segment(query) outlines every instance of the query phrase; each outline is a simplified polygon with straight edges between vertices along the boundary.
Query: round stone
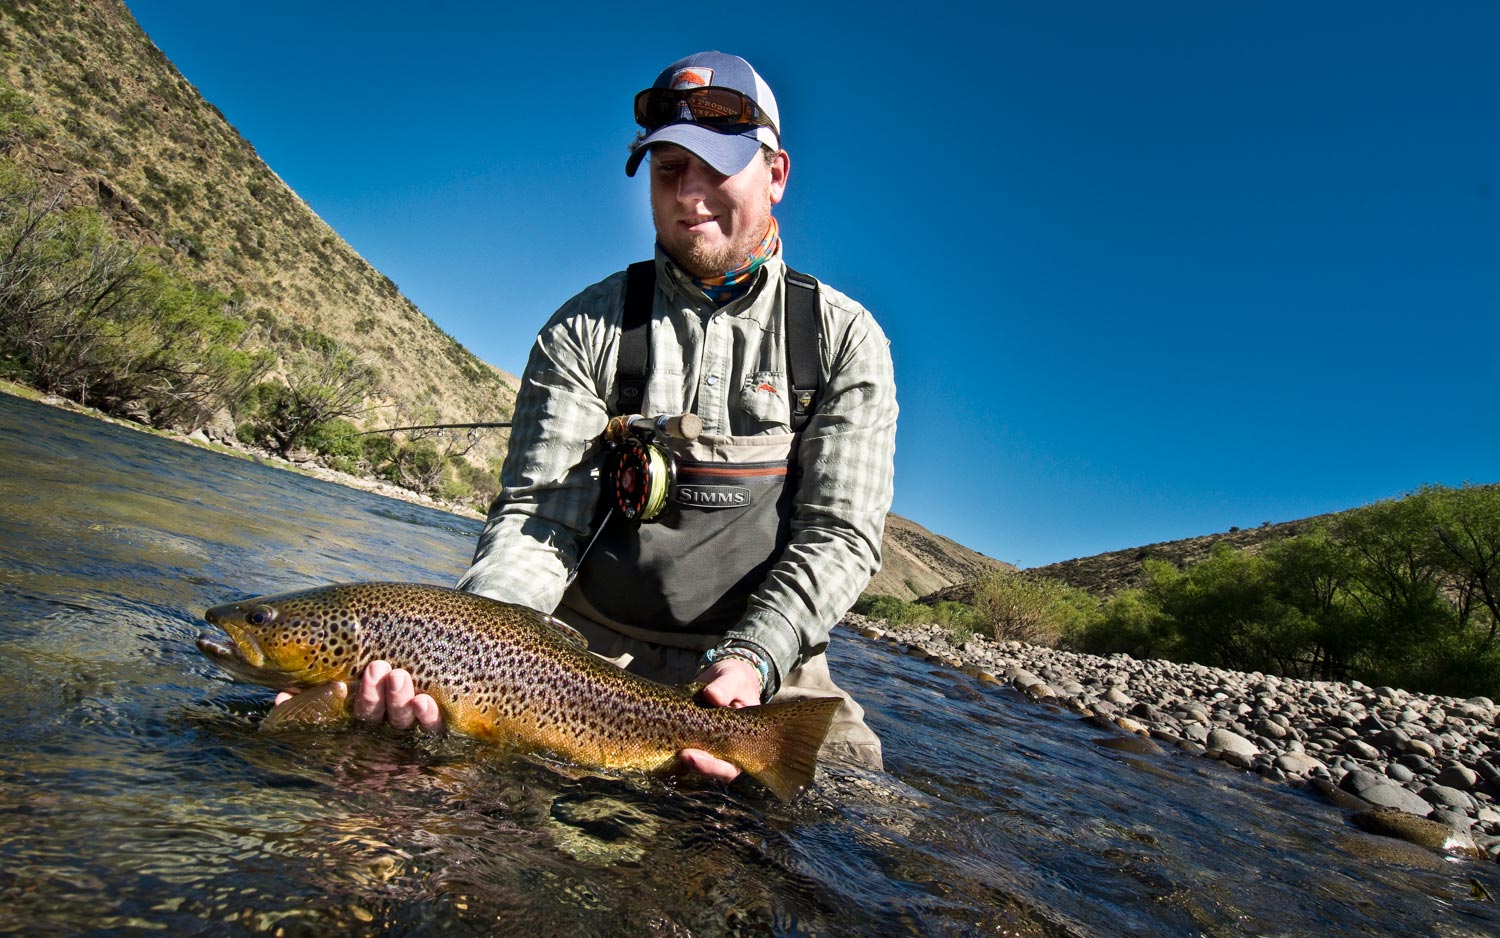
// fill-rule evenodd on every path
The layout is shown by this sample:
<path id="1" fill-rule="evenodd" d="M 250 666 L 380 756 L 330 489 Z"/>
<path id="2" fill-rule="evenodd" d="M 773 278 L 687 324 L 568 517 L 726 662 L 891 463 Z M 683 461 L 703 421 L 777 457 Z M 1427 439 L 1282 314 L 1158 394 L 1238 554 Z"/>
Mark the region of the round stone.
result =
<path id="1" fill-rule="evenodd" d="M 1417 739 L 1409 739 L 1404 746 L 1406 752 L 1422 756 L 1428 759 L 1435 758 L 1437 753 L 1434 747 L 1430 744 L 1423 740 Z"/>
<path id="2" fill-rule="evenodd" d="M 1429 786 L 1423 789 L 1419 796 L 1426 802 L 1435 806 L 1453 808 L 1466 811 L 1474 809 L 1474 804 L 1471 798 L 1465 793 L 1457 789 L 1438 784 Z"/>
<path id="3" fill-rule="evenodd" d="M 1472 838 L 1466 834 L 1435 821 L 1420 817 L 1414 818 L 1404 812 L 1378 808 L 1374 810 L 1356 813 L 1351 819 L 1355 825 L 1366 831 L 1385 836 L 1396 837 L 1435 850 L 1470 856 L 1479 856 L 1480 852 Z"/>
<path id="4" fill-rule="evenodd" d="M 1383 780 L 1381 784 L 1374 785 L 1362 791 L 1358 794 L 1372 805 L 1395 808 L 1424 817 L 1431 813 L 1433 809 L 1431 804 L 1402 786 Z"/>
<path id="5" fill-rule="evenodd" d="M 1287 728 L 1272 718 L 1267 718 L 1259 721 L 1255 726 L 1256 733 L 1267 738 L 1279 740 L 1287 737 Z"/>
<path id="6" fill-rule="evenodd" d="M 1476 771 L 1461 765 L 1450 765 L 1440 771 L 1435 780 L 1436 784 L 1440 786 L 1447 786 L 1465 792 L 1473 790 L 1479 782 L 1479 777 Z"/>
<path id="7" fill-rule="evenodd" d="M 1326 770 L 1326 766 L 1319 760 L 1303 753 L 1283 753 L 1272 762 L 1275 767 L 1290 776 L 1307 776 L 1320 769 Z"/>
<path id="8" fill-rule="evenodd" d="M 1211 750 L 1218 750 L 1229 753 L 1233 753 L 1250 758 L 1259 753 L 1259 748 L 1246 738 L 1223 728 L 1215 728 L 1209 734 L 1207 740 L 1207 747 Z"/>
<path id="9" fill-rule="evenodd" d="M 1380 758 L 1380 751 L 1374 747 L 1360 739 L 1349 739 L 1339 746 L 1340 752 L 1362 761 L 1374 761 Z"/>
<path id="10" fill-rule="evenodd" d="M 1379 785 L 1389 784 L 1388 780 L 1381 775 L 1366 768 L 1358 768 L 1344 775 L 1339 783 L 1339 787 L 1345 791 L 1357 795 L 1362 795 L 1364 791 Z"/>

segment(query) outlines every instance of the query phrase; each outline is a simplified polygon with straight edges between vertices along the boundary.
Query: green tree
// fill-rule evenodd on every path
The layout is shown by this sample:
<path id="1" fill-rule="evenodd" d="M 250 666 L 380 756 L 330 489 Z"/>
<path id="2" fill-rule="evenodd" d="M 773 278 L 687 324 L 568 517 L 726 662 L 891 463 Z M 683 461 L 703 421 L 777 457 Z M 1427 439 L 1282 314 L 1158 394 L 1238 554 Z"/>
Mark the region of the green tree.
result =
<path id="1" fill-rule="evenodd" d="M 1079 628 L 1065 633 L 1062 639 L 1065 647 L 1097 655 L 1105 655 L 1121 652 L 1140 658 L 1173 658 L 1177 644 L 1169 622 L 1150 593 L 1145 588 L 1131 588 L 1117 593 L 1104 603 L 1099 615 Z M 1176 572 L 1168 563 L 1167 568 Z"/>
<path id="2" fill-rule="evenodd" d="M 1449 584 L 1457 597 L 1460 623 L 1466 626 L 1473 623 L 1484 630 L 1483 645 L 1493 649 L 1497 643 L 1497 630 L 1500 626 L 1500 486 L 1465 486 L 1456 490 L 1424 490 L 1424 494 L 1434 494 L 1434 536 L 1439 547 L 1439 565 L 1450 574 Z"/>
<path id="3" fill-rule="evenodd" d="M 282 457 L 289 457 L 294 449 L 304 445 L 324 425 L 333 420 L 351 418 L 367 411 L 366 399 L 374 390 L 378 376 L 374 368 L 328 337 L 317 333 L 307 333 L 302 338 L 302 349 L 284 356 L 285 382 L 264 382 L 254 390 L 249 402 L 254 432 L 269 439 Z"/>
<path id="4" fill-rule="evenodd" d="M 930 607 L 914 602 L 910 602 L 888 594 L 865 594 L 856 601 L 852 611 L 873 619 L 884 619 L 891 627 L 933 622 L 934 612 Z"/>
<path id="5" fill-rule="evenodd" d="M 1371 666 L 1379 677 L 1408 686 L 1421 675 L 1432 673 L 1436 665 L 1429 656 L 1457 632 L 1457 616 L 1443 594 L 1441 569 L 1435 537 L 1436 517 L 1433 498 L 1425 496 L 1382 501 L 1341 517 L 1336 528 L 1337 538 L 1350 559 L 1350 601 L 1369 625 Z"/>
<path id="6" fill-rule="evenodd" d="M 230 313 L 228 297 L 192 284 L 183 275 L 147 259 L 137 247 L 115 237 L 101 214 L 86 206 L 66 207 L 69 186 L 48 192 L 14 166 L 0 160 L 0 343 L 12 374 L 34 386 L 110 412 L 123 413 L 157 424 L 199 426 L 215 411 L 236 399 L 267 370 L 272 356 L 243 348 L 245 322 Z"/>
<path id="7" fill-rule="evenodd" d="M 1374 634 L 1372 621 L 1351 601 L 1352 570 L 1349 552 L 1331 538 L 1326 528 L 1273 545 L 1265 551 L 1266 572 L 1274 597 L 1304 619 L 1306 648 L 1296 669 L 1285 672 L 1290 675 L 1329 680 L 1345 680 L 1359 663 L 1368 662 Z"/>
<path id="8" fill-rule="evenodd" d="M 144 264 L 137 249 L 113 237 L 98 214 L 82 207 L 66 208 L 67 186 L 47 193 L 33 180 L 8 162 L 0 164 L 0 342 L 26 378 L 38 388 L 87 401 L 99 364 L 116 356 L 116 347 L 133 341 L 132 330 L 138 327 L 129 312 L 137 305 L 144 286 Z"/>

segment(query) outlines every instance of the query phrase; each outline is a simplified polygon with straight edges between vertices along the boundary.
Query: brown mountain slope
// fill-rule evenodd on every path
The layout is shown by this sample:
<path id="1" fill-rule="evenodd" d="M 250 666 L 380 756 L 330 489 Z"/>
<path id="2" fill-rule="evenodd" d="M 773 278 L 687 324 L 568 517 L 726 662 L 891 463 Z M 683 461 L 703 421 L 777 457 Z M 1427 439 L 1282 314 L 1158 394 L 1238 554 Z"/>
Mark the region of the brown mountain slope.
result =
<path id="1" fill-rule="evenodd" d="M 1204 561 L 1218 543 L 1225 543 L 1236 549 L 1254 552 L 1272 543 L 1305 534 L 1332 521 L 1339 513 L 1330 513 L 1293 521 L 1274 524 L 1268 523 L 1253 529 L 1233 529 L 1229 532 L 1158 543 L 1027 569 L 1031 573 L 1056 579 L 1103 597 L 1141 584 L 1142 562 L 1149 558 L 1163 560 L 1182 568 Z"/>
<path id="2" fill-rule="evenodd" d="M 93 202 L 106 211 L 119 232 L 144 247 L 169 256 L 200 283 L 238 298 L 237 314 L 255 325 L 263 339 L 307 329 L 327 334 L 377 367 L 381 383 L 368 426 L 421 422 L 505 420 L 513 409 L 515 378 L 483 362 L 442 331 L 349 246 L 261 160 L 254 149 L 154 46 L 119 0 L 22 0 L 0 3 L 0 80 L 29 97 L 44 135 L 10 147 L 9 156 L 54 188 L 69 187 L 72 200 Z M 483 458 L 501 451 L 504 435 L 491 433 L 481 445 Z"/>
<path id="3" fill-rule="evenodd" d="M 883 594 L 911 600 L 975 578 L 995 569 L 1014 570 L 1012 566 L 974 551 L 893 513 L 887 517 L 883 546 L 883 565 L 866 590 L 866 594 Z"/>

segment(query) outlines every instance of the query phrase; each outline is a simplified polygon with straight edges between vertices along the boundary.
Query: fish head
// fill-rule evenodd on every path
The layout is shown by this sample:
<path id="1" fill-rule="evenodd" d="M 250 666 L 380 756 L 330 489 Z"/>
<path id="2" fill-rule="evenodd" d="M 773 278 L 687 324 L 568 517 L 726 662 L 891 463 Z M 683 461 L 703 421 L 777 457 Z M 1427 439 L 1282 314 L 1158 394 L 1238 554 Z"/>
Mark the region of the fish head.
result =
<path id="1" fill-rule="evenodd" d="M 219 605 L 206 611 L 205 621 L 222 629 L 230 637 L 227 643 L 207 634 L 200 636 L 196 646 L 212 662 L 241 679 L 279 689 L 313 686 L 331 681 L 351 680 L 357 670 L 359 619 L 347 606 L 326 595 L 327 591 L 309 591 L 278 596 L 262 597 Z"/>

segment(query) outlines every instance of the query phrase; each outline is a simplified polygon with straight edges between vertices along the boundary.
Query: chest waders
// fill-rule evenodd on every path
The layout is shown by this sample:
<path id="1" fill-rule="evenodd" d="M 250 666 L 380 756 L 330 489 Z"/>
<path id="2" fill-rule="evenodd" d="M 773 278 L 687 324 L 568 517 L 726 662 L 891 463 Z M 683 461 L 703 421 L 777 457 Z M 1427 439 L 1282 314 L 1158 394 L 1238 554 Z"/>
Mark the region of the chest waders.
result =
<path id="1" fill-rule="evenodd" d="M 749 599 L 787 546 L 798 474 L 794 458 L 801 431 L 815 409 L 821 377 L 819 287 L 815 279 L 787 269 L 784 334 L 791 407 L 790 433 L 755 436 L 702 436 L 690 441 L 666 436 L 655 441 L 669 450 L 676 470 L 664 503 L 648 522 L 609 509 L 615 497 L 607 485 L 596 520 L 596 535 L 562 604 L 633 637 L 682 648 L 707 649 L 718 643 L 746 610 Z M 655 287 L 655 264 L 648 261 L 629 266 L 617 369 L 618 399 L 611 416 L 640 413 L 649 376 L 650 333 Z"/>

